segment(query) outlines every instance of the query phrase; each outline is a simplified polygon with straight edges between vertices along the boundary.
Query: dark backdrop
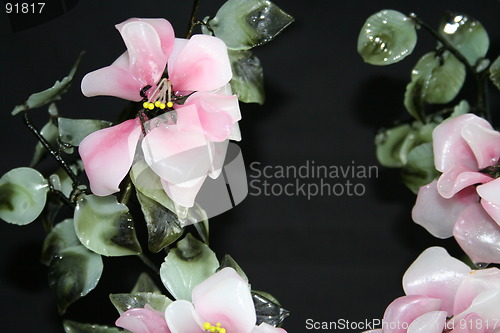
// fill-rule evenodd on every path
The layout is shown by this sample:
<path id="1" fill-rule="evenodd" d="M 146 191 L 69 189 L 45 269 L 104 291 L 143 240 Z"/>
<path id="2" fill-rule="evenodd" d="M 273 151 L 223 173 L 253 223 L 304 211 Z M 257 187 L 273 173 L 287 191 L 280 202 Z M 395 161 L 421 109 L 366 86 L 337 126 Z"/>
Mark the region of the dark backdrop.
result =
<path id="1" fill-rule="evenodd" d="M 242 105 L 242 149 L 246 165 L 258 161 L 262 166 L 301 166 L 307 163 L 329 166 L 353 165 L 366 167 L 377 165 L 373 142 L 376 129 L 405 115 L 402 98 L 413 64 L 436 43 L 426 31 L 419 31 L 419 42 L 413 55 L 401 63 L 383 69 L 365 64 L 355 50 L 359 31 L 368 16 L 381 9 L 392 8 L 405 13 L 416 12 L 432 26 L 437 26 L 443 10 L 464 12 L 480 20 L 490 33 L 491 47 L 489 57 L 494 59 L 500 50 L 500 2 L 496 0 L 466 1 L 460 0 L 403 2 L 395 0 L 309 1 L 277 1 L 278 5 L 295 17 L 295 23 L 273 42 L 255 49 L 265 70 L 267 100 L 264 106 Z M 307 332 L 306 320 L 325 321 L 349 320 L 357 322 L 381 317 L 387 304 L 402 294 L 401 278 L 408 265 L 429 245 L 447 245 L 456 256 L 461 253 L 452 240 L 444 241 L 433 238 L 411 221 L 410 212 L 415 197 L 399 182 L 398 171 L 379 168 L 378 177 L 355 180 L 367 188 L 363 196 L 315 196 L 309 200 L 302 196 L 250 196 L 232 211 L 211 220 L 212 246 L 218 255 L 230 253 L 247 273 L 254 289 L 269 291 L 292 313 L 283 326 L 290 332 Z M 59 104 L 59 110 L 66 117 L 113 119 L 127 102 L 109 97 L 84 98 L 80 93 L 79 82 L 85 73 L 109 64 L 124 51 L 124 45 L 113 25 L 131 17 L 165 17 L 173 24 L 178 36 L 184 36 L 191 7 L 190 1 L 81 0 L 72 10 L 48 23 L 13 33 L 2 9 L 0 28 L 2 45 L 1 66 L 0 174 L 29 163 L 35 139 L 23 125 L 20 117 L 10 117 L 10 111 L 31 93 L 48 87 L 67 73 L 81 50 L 86 50 L 73 87 Z M 0 247 L 1 324 L 3 332 L 62 332 L 54 301 L 47 287 L 46 268 L 38 263 L 44 230 L 37 222 L 23 228 L 0 222 Z M 117 315 L 106 294 L 124 292 L 131 288 L 141 267 L 140 261 L 128 258 L 106 258 L 102 282 L 90 295 L 70 308 L 66 318 L 82 321 L 112 324 Z M 202 1 L 200 15 L 213 15 L 223 1 Z M 33 117 L 40 127 L 46 120 L 46 111 L 38 110 Z M 498 109 L 500 100 L 493 99 L 493 110 Z M 144 234 L 144 226 L 136 222 L 139 233 Z M 42 170 L 49 170 L 50 164 L 42 164 Z M 346 181 L 326 179 L 330 183 Z M 291 180 L 269 180 L 284 183 Z M 249 169 L 249 177 L 257 173 Z"/>

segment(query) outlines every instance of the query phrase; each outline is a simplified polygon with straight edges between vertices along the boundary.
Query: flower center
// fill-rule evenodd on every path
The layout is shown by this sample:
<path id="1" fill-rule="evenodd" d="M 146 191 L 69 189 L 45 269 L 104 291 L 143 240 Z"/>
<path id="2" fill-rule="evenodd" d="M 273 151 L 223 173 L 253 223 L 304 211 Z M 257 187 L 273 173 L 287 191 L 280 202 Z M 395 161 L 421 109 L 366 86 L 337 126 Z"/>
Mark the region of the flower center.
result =
<path id="1" fill-rule="evenodd" d="M 206 322 L 203 324 L 203 328 L 205 331 L 214 333 L 215 332 L 223 333 L 227 333 L 226 329 L 222 327 L 221 328 L 221 323 L 217 322 L 215 325 L 215 326 L 208 322 Z"/>
<path id="2" fill-rule="evenodd" d="M 145 102 L 143 104 L 144 109 L 153 110 L 155 107 L 160 109 L 171 108 L 173 107 L 172 96 L 172 86 L 171 81 L 164 77 L 157 86 L 155 90 L 150 96 L 150 98 Z"/>
<path id="3" fill-rule="evenodd" d="M 495 179 L 498 178 L 500 178 L 500 164 L 495 164 L 497 165 L 493 165 L 480 170 L 478 171 L 480 172 L 490 176 L 491 177 Z"/>

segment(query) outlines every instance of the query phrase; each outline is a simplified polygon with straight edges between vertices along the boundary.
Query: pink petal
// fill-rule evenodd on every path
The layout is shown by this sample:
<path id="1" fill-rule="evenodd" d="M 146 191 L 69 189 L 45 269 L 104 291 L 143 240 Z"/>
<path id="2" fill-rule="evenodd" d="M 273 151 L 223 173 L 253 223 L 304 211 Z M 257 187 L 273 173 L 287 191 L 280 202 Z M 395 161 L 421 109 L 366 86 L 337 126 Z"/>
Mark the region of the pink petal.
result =
<path id="1" fill-rule="evenodd" d="M 179 184 L 173 184 L 161 179 L 161 182 L 164 190 L 171 199 L 177 204 L 184 207 L 193 207 L 196 197 L 202 186 L 207 176 L 204 176 L 199 178 Z"/>
<path id="2" fill-rule="evenodd" d="M 193 302 L 198 313 L 203 320 L 211 323 L 220 322 L 227 332 L 251 332 L 255 325 L 256 321 L 256 317 L 255 310 L 248 283 L 232 268 L 224 268 L 207 279 L 193 289 L 192 296 Z"/>
<path id="3" fill-rule="evenodd" d="M 165 312 L 165 318 L 169 328 L 172 333 L 205 333 L 202 327 L 203 322 L 195 310 L 192 303 L 184 300 L 179 300 L 169 304 Z"/>
<path id="4" fill-rule="evenodd" d="M 491 289 L 483 292 L 476 297 L 473 301 L 471 306 L 463 312 L 454 316 L 450 321 L 455 324 L 455 326 L 459 325 L 464 322 L 469 314 L 475 314 L 481 318 L 484 322 L 489 324 L 489 327 L 484 331 L 490 332 L 496 329 L 500 328 L 500 289 Z"/>
<path id="5" fill-rule="evenodd" d="M 476 263 L 500 263 L 500 227 L 479 204 L 468 206 L 459 217 L 454 229 L 454 237 L 467 255 Z"/>
<path id="6" fill-rule="evenodd" d="M 486 326 L 482 318 L 478 315 L 474 313 L 471 313 L 466 315 L 465 319 L 458 322 L 455 322 L 452 320 L 447 323 L 447 327 L 453 330 L 449 333 L 485 333 L 484 327 Z"/>
<path id="7" fill-rule="evenodd" d="M 485 200 L 481 200 L 481 205 L 494 221 L 499 225 L 500 225 L 500 205 L 498 204 L 494 204 L 491 202 Z"/>
<path id="8" fill-rule="evenodd" d="M 79 147 L 79 153 L 82 159 L 87 176 L 90 182 L 90 187 L 93 193 L 100 196 L 108 195 L 119 191 L 119 184 L 127 174 L 132 164 L 138 140 L 141 134 L 140 121 L 136 118 L 124 122 L 115 126 L 97 131 L 87 136 L 81 143 Z"/>
<path id="9" fill-rule="evenodd" d="M 471 148 L 475 156 L 478 163 L 478 168 L 481 169 L 498 163 L 500 155 L 500 133 L 492 129 L 491 125 L 484 120 L 470 122 L 465 125 L 462 130 L 462 136 L 467 142 Z"/>
<path id="10" fill-rule="evenodd" d="M 385 332 L 381 329 L 376 329 L 374 330 L 364 331 L 361 333 L 383 333 Z"/>
<path id="11" fill-rule="evenodd" d="M 474 298 L 485 290 L 492 289 L 500 289 L 500 270 L 497 268 L 488 268 L 490 269 L 476 270 L 472 270 L 466 277 L 459 287 L 455 296 L 454 309 L 454 313 L 457 314 L 463 312 L 471 305 Z"/>
<path id="12" fill-rule="evenodd" d="M 229 136 L 235 123 L 241 119 L 238 99 L 236 95 L 228 96 L 204 92 L 198 92 L 188 97 L 183 107 L 192 104 L 196 105 L 201 124 L 208 139 L 212 141 L 218 142 L 226 140 Z"/>
<path id="13" fill-rule="evenodd" d="M 280 328 L 277 328 L 266 323 L 262 323 L 258 326 L 255 326 L 251 333 L 287 333 L 284 329 Z"/>
<path id="14" fill-rule="evenodd" d="M 384 314 L 382 326 L 384 333 L 406 333 L 409 325 L 411 323 L 417 318 L 426 313 L 439 310 L 441 303 L 440 299 L 434 299 L 419 295 L 411 295 L 409 296 L 403 296 L 396 299 L 388 306 Z"/>
<path id="15" fill-rule="evenodd" d="M 432 311 L 427 313 L 426 313 L 421 316 L 417 318 L 410 324 L 408 328 L 407 333 L 442 333 L 445 325 L 447 314 L 445 311 Z"/>
<path id="16" fill-rule="evenodd" d="M 182 92 L 187 91 L 210 91 L 221 87 L 228 83 L 232 76 L 231 68 L 225 43 L 218 38 L 206 35 L 194 35 L 188 42 L 179 54 L 168 61 L 168 71 L 174 90 Z"/>
<path id="17" fill-rule="evenodd" d="M 412 211 L 412 218 L 414 222 L 422 226 L 435 237 L 442 238 L 447 238 L 453 236 L 453 228 L 458 217 L 465 208 L 469 205 L 477 201 L 477 195 L 473 188 L 463 190 L 450 199 L 443 198 L 437 191 L 437 182 L 434 181 L 429 184 L 421 187 L 418 193 L 417 199 Z"/>
<path id="18" fill-rule="evenodd" d="M 465 114 L 460 116 L 446 120 L 436 127 L 433 133 L 433 146 L 435 165 L 436 169 L 442 172 L 444 172 L 456 165 L 464 164 L 471 169 L 476 170 L 478 169 L 476 159 L 472 150 L 469 145 L 462 136 L 462 130 L 466 124 L 477 124 L 486 127 L 490 126 L 487 121 L 472 114 Z"/>
<path id="19" fill-rule="evenodd" d="M 404 290 L 407 295 L 422 295 L 441 300 L 442 304 L 440 309 L 451 315 L 453 310 L 454 297 L 457 289 L 469 272 L 470 268 L 459 260 L 452 257 L 442 247 L 432 247 L 425 250 L 412 264 L 405 273 L 403 277 L 403 286 Z"/>
<path id="20" fill-rule="evenodd" d="M 441 196 L 448 199 L 450 198 L 463 189 L 469 186 L 476 184 L 486 183 L 491 181 L 491 177 L 479 172 L 474 171 L 463 165 L 457 163 L 457 165 L 448 169 L 442 174 L 438 180 L 437 187 L 439 192 Z"/>
<path id="21" fill-rule="evenodd" d="M 477 187 L 477 193 L 485 200 L 497 205 L 500 205 L 500 177 L 489 182 L 485 182 L 485 183 Z"/>
<path id="22" fill-rule="evenodd" d="M 170 333 L 170 331 L 165 320 L 162 316 L 158 316 L 155 311 L 140 308 L 130 309 L 120 315 L 116 322 L 116 325 L 134 333 Z"/>

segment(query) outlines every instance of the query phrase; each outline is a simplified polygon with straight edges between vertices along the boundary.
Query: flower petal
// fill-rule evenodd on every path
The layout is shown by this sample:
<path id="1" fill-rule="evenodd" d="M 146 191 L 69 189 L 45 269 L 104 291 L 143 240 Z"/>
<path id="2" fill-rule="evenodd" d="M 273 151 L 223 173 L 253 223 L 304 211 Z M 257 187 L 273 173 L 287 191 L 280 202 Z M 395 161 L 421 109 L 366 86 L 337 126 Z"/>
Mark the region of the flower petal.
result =
<path id="1" fill-rule="evenodd" d="M 437 182 L 434 181 L 429 184 L 421 187 L 418 193 L 417 199 L 412 211 L 412 218 L 414 222 L 422 226 L 435 237 L 442 238 L 447 238 L 453 236 L 453 228 L 458 217 L 465 208 L 477 201 L 477 196 L 473 188 L 463 190 L 450 199 L 443 198 L 437 191 Z"/>
<path id="2" fill-rule="evenodd" d="M 450 168 L 443 173 L 438 180 L 437 186 L 439 194 L 448 200 L 450 198 L 463 189 L 472 185 L 477 184 L 486 183 L 491 181 L 491 177 L 485 174 L 478 172 L 474 171 L 463 165 L 459 164 Z"/>
<path id="3" fill-rule="evenodd" d="M 196 197 L 204 182 L 207 176 L 204 176 L 199 178 L 182 183 L 178 184 L 173 184 L 161 179 L 161 182 L 164 190 L 171 199 L 177 204 L 184 207 L 193 207 Z"/>
<path id="4" fill-rule="evenodd" d="M 426 313 L 439 310 L 441 303 L 440 299 L 435 299 L 420 295 L 412 295 L 408 296 L 403 296 L 396 299 L 387 307 L 383 317 L 383 333 L 406 333 L 408 325 L 414 321 L 417 318 Z"/>
<path id="5" fill-rule="evenodd" d="M 254 305 L 248 284 L 233 268 L 224 268 L 207 279 L 193 289 L 192 296 L 193 302 L 198 313 L 203 320 L 213 323 L 219 321 L 228 332 L 251 332 L 255 325 L 256 321 L 256 317 Z"/>
<path id="6" fill-rule="evenodd" d="M 474 263 L 500 263 L 500 227 L 479 204 L 472 205 L 465 209 L 459 217 L 454 228 L 454 236 L 458 243 Z"/>
<path id="7" fill-rule="evenodd" d="M 485 200 L 497 205 L 500 205 L 500 177 L 489 182 L 483 184 L 477 187 L 477 192 L 481 198 L 485 199 Z"/>
<path id="8" fill-rule="evenodd" d="M 175 52 L 175 57 L 171 58 L 168 63 L 168 67 L 169 77 L 172 83 L 174 90 L 182 92 L 191 91 L 210 91 L 221 87 L 228 83 L 232 76 L 231 68 L 225 43 L 218 38 L 206 35 L 194 35 L 191 38 L 178 54 Z"/>
<path id="9" fill-rule="evenodd" d="M 202 327 L 203 323 L 199 316 L 194 309 L 193 304 L 185 300 L 179 300 L 175 301 L 168 306 L 165 312 L 165 318 L 169 328 L 172 333 L 205 333 Z"/>
<path id="10" fill-rule="evenodd" d="M 427 313 L 426 313 L 421 316 L 417 318 L 410 324 L 408 328 L 407 333 L 442 333 L 445 325 L 447 314 L 445 311 L 432 311 Z"/>
<path id="11" fill-rule="evenodd" d="M 488 331 L 490 332 L 496 329 L 500 328 L 499 314 L 500 304 L 500 289 L 491 289 L 482 292 L 474 299 L 470 307 L 463 312 L 454 316 L 450 321 L 457 325 L 464 322 L 466 318 L 469 314 L 473 313 L 481 317 L 485 322 L 485 323 L 489 323 Z"/>
<path id="12" fill-rule="evenodd" d="M 498 163 L 500 156 L 500 133 L 492 129 L 491 125 L 484 121 L 475 120 L 464 125 L 461 133 L 463 138 L 467 141 L 473 152 L 478 163 L 478 168 L 481 169 Z"/>
<path id="13" fill-rule="evenodd" d="M 136 118 L 124 122 L 118 125 L 97 131 L 87 136 L 81 143 L 79 147 L 79 153 L 82 159 L 87 176 L 90 182 L 90 187 L 93 193 L 100 196 L 108 195 L 119 191 L 119 184 L 127 174 L 132 164 L 138 140 L 141 134 L 140 121 Z"/>
<path id="14" fill-rule="evenodd" d="M 463 312 L 471 305 L 474 298 L 482 292 L 489 289 L 500 289 L 500 270 L 494 267 L 481 270 L 474 270 L 469 273 L 459 287 L 455 296 L 454 309 L 453 313 L 457 314 Z"/>
<path id="15" fill-rule="evenodd" d="M 500 225 L 500 206 L 499 204 L 495 204 L 491 202 L 485 200 L 481 200 L 481 204 L 485 210 L 495 222 L 499 225 Z"/>
<path id="16" fill-rule="evenodd" d="M 446 311 L 450 316 L 453 312 L 453 306 L 455 294 L 460 284 L 470 271 L 470 268 L 459 260 L 450 256 L 444 248 L 438 247 L 432 247 L 425 250 L 411 265 L 405 273 L 403 277 L 403 286 L 404 290 L 407 295 L 422 295 L 441 300 L 442 304 L 440 310 Z"/>
<path id="17" fill-rule="evenodd" d="M 255 326 L 251 333 L 287 333 L 286 330 L 272 326 L 266 323 L 262 323 L 258 326 Z"/>
<path id="18" fill-rule="evenodd" d="M 453 330 L 449 333 L 485 333 L 484 327 L 486 327 L 485 323 L 483 323 L 483 319 L 478 315 L 474 313 L 468 313 L 463 320 L 459 322 L 455 322 L 452 320 L 447 323 L 447 328 L 451 328 Z"/>
<path id="19" fill-rule="evenodd" d="M 145 309 L 141 308 L 134 308 L 122 313 L 120 317 L 116 320 L 116 325 L 134 333 L 170 333 L 170 331 L 165 320 L 162 316 L 158 316 L 155 311 Z"/>

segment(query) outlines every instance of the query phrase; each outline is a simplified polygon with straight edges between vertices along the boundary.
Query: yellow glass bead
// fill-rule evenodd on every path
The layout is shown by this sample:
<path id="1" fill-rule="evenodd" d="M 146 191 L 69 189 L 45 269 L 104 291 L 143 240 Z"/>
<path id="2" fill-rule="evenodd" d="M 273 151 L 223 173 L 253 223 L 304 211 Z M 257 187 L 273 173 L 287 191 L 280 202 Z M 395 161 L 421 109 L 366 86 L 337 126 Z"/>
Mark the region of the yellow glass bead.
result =
<path id="1" fill-rule="evenodd" d="M 170 102 L 167 102 L 166 106 L 170 108 L 174 107 L 173 106 L 173 102 L 169 101 Z"/>
<path id="2" fill-rule="evenodd" d="M 226 333 L 226 329 L 224 328 L 220 328 L 220 329 L 219 333 Z"/>
<path id="3" fill-rule="evenodd" d="M 208 330 L 210 329 L 212 325 L 208 322 L 205 322 L 203 325 L 203 329 Z"/>
<path id="4" fill-rule="evenodd" d="M 215 333 L 216 331 L 216 327 L 212 326 L 211 326 L 209 330 L 210 332 Z"/>
<path id="5" fill-rule="evenodd" d="M 216 327 L 221 327 L 221 323 L 219 322 L 217 322 L 216 325 Z"/>
<path id="6" fill-rule="evenodd" d="M 143 104 L 143 108 L 146 108 L 144 109 L 148 108 L 149 103 L 148 102 L 144 102 Z"/>
<path id="7" fill-rule="evenodd" d="M 156 101 L 154 104 L 156 108 L 157 106 L 157 108 L 161 106 L 161 102 L 160 101 Z"/>
<path id="8" fill-rule="evenodd" d="M 153 110 L 155 106 L 154 105 L 153 103 L 149 103 L 148 108 L 149 110 Z"/>
<path id="9" fill-rule="evenodd" d="M 166 104 L 165 103 L 161 103 L 160 105 L 160 109 L 165 109 L 166 108 Z"/>

